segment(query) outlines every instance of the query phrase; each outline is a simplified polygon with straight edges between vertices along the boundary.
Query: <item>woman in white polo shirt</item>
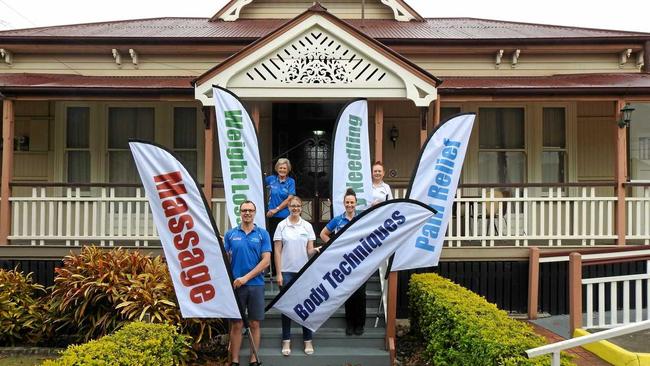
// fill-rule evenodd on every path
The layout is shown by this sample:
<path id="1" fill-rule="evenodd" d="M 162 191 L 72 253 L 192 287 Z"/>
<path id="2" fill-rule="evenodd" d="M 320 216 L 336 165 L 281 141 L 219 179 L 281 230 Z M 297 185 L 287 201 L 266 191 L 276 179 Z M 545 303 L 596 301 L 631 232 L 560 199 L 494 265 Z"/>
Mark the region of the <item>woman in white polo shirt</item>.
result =
<path id="1" fill-rule="evenodd" d="M 273 237 L 274 243 L 274 257 L 277 274 L 276 280 L 280 287 L 289 284 L 312 255 L 318 253 L 320 249 L 314 247 L 315 236 L 312 225 L 300 217 L 302 209 L 302 200 L 296 196 L 292 196 L 289 202 L 289 207 L 290 215 L 285 219 L 279 223 Z M 291 319 L 282 314 L 282 355 L 289 356 L 291 352 L 290 342 L 291 336 Z M 309 355 L 313 354 L 314 350 L 312 340 L 312 331 L 307 328 L 303 327 L 304 352 Z"/>

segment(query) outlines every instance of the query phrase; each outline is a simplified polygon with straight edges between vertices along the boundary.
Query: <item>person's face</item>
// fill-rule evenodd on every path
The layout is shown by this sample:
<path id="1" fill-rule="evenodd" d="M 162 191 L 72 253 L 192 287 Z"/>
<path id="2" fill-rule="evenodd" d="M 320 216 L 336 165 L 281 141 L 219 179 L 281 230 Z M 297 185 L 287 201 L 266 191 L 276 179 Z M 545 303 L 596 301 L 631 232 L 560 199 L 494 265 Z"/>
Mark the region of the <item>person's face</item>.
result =
<path id="1" fill-rule="evenodd" d="M 349 195 L 344 197 L 344 204 L 346 213 L 351 214 L 355 213 L 356 205 L 356 197 L 352 196 L 353 195 Z"/>
<path id="2" fill-rule="evenodd" d="M 372 175 L 373 179 L 375 182 L 379 182 L 383 180 L 384 176 L 384 170 L 383 166 L 379 165 L 374 165 L 372 171 Z"/>
<path id="3" fill-rule="evenodd" d="M 290 214 L 295 217 L 299 217 L 301 213 L 302 209 L 302 205 L 300 201 L 296 200 L 292 200 L 291 202 L 290 200 L 289 206 Z"/>
<path id="4" fill-rule="evenodd" d="M 242 223 L 249 224 L 253 222 L 255 214 L 255 206 L 250 203 L 246 203 L 241 206 L 240 210 L 241 220 L 242 218 Z"/>
<path id="5" fill-rule="evenodd" d="M 288 168 L 287 164 L 281 164 L 276 168 L 276 172 L 277 172 L 279 177 L 283 178 L 287 176 L 288 172 Z"/>

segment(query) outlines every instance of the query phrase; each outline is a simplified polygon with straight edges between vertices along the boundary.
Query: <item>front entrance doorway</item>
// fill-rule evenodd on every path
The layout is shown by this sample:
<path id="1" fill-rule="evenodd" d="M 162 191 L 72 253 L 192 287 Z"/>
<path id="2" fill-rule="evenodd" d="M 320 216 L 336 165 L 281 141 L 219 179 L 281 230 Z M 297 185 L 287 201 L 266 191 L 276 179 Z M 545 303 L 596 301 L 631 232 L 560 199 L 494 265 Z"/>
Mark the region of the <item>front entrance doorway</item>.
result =
<path id="1" fill-rule="evenodd" d="M 291 162 L 293 176 L 296 181 L 296 194 L 303 199 L 303 218 L 312 224 L 317 237 L 319 232 L 331 218 L 330 210 L 331 140 L 335 123 L 339 113 L 344 104 L 336 103 L 273 103 L 273 164 L 280 157 L 288 158 Z"/>

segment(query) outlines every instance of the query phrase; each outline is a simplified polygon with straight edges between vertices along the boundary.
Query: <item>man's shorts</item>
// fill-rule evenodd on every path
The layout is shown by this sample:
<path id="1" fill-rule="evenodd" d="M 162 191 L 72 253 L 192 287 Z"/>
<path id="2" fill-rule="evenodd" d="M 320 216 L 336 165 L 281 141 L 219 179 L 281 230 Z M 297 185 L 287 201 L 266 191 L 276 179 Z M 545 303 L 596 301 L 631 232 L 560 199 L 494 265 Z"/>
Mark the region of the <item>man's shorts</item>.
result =
<path id="1" fill-rule="evenodd" d="M 264 286 L 251 286 L 245 285 L 235 290 L 242 308 L 247 314 L 249 320 L 253 320 L 260 321 L 264 319 L 265 298 L 264 297 Z"/>

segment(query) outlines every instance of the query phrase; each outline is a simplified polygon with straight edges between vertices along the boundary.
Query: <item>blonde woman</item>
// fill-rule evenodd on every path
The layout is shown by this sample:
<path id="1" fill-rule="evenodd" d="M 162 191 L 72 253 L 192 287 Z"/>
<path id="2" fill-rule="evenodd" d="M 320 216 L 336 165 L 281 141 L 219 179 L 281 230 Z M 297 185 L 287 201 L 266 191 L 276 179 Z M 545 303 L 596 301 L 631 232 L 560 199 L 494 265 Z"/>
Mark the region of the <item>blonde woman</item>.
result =
<path id="1" fill-rule="evenodd" d="M 274 242 L 274 251 L 275 267 L 277 272 L 276 281 L 280 287 L 284 286 L 290 283 L 311 256 L 319 252 L 319 248 L 314 248 L 315 235 L 311 224 L 301 218 L 302 204 L 302 200 L 296 196 L 292 196 L 289 200 L 289 207 L 290 215 L 278 224 L 273 238 Z M 289 356 L 291 352 L 291 319 L 282 314 L 282 355 Z M 314 351 L 312 339 L 313 334 L 310 329 L 303 327 L 304 352 L 310 356 Z"/>
<path id="2" fill-rule="evenodd" d="M 267 228 L 269 233 L 273 238 L 277 225 L 283 220 L 289 216 L 289 211 L 288 207 L 290 198 L 296 194 L 295 183 L 294 179 L 288 176 L 291 171 L 291 164 L 289 160 L 285 158 L 279 158 L 275 165 L 275 170 L 276 174 L 265 177 L 265 184 L 269 190 L 270 194 L 266 216 L 268 220 Z M 274 277 L 278 272 L 272 263 L 271 270 Z"/>

